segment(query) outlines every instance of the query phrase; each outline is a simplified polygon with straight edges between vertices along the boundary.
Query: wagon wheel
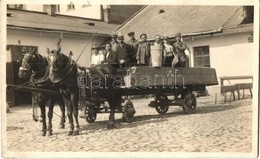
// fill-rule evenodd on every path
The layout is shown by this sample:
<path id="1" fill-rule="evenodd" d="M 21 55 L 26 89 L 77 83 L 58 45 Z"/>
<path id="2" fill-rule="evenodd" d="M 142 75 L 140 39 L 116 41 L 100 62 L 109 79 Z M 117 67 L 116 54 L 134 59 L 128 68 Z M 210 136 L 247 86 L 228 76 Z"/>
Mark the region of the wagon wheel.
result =
<path id="1" fill-rule="evenodd" d="M 169 107 L 169 102 L 168 97 L 164 94 L 160 94 L 162 95 L 157 95 L 156 100 L 158 104 L 157 104 L 155 108 L 158 113 L 160 114 L 164 114 L 168 111 Z"/>
<path id="2" fill-rule="evenodd" d="M 91 106 L 87 108 L 86 111 L 86 118 L 85 118 L 88 123 L 94 123 L 96 119 L 97 114 L 94 108 L 96 107 L 93 106 Z"/>
<path id="3" fill-rule="evenodd" d="M 129 99 L 123 107 L 123 120 L 129 123 L 133 121 L 134 114 L 137 112 L 135 111 L 133 103 L 132 103 Z"/>
<path id="4" fill-rule="evenodd" d="M 183 99 L 184 101 L 184 105 L 182 105 L 182 108 L 183 110 L 186 114 L 190 114 L 195 113 L 197 104 L 196 98 L 194 94 L 192 93 L 187 93 Z"/>

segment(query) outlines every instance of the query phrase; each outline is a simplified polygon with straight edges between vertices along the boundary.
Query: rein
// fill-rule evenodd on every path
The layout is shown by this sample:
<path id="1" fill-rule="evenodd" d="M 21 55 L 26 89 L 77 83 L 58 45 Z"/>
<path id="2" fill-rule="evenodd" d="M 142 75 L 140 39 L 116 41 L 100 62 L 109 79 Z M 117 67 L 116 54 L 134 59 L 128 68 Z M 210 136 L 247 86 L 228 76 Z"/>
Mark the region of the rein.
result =
<path id="1" fill-rule="evenodd" d="M 86 48 L 88 44 L 87 42 L 79 56 L 78 57 L 75 62 L 77 62 L 83 53 Z M 93 45 L 93 40 L 95 36 L 96 38 L 96 34 L 95 32 L 92 36 L 91 41 L 92 41 L 92 45 Z M 93 46 L 91 46 L 91 47 L 92 47 Z"/>

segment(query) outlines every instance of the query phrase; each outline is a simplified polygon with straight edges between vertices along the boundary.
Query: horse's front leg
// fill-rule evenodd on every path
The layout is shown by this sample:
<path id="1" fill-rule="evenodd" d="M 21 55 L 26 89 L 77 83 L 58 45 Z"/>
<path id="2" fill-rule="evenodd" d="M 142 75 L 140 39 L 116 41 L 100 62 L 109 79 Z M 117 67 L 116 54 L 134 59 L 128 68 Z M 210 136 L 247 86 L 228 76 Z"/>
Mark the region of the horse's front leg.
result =
<path id="1" fill-rule="evenodd" d="M 67 136 L 71 136 L 73 133 L 74 127 L 73 118 L 72 114 L 73 110 L 71 102 L 66 93 L 66 91 L 61 91 L 61 92 L 63 99 L 64 102 L 67 108 L 67 115 L 69 120 L 70 128 L 69 126 L 69 131 L 67 132 Z"/>
<path id="2" fill-rule="evenodd" d="M 54 103 L 53 99 L 50 99 L 49 105 L 48 118 L 47 134 L 47 136 L 51 136 L 52 134 L 52 123 L 53 113 Z"/>
<path id="3" fill-rule="evenodd" d="M 62 101 L 62 97 L 60 98 L 58 98 L 57 102 L 60 107 L 60 108 L 62 115 L 61 113 L 61 118 L 59 126 L 60 129 L 64 129 L 65 127 L 66 118 L 65 120 L 66 116 L 65 118 L 65 105 L 63 99 Z"/>
<path id="4" fill-rule="evenodd" d="M 75 92 L 71 94 L 71 102 L 73 110 L 74 117 L 76 125 L 76 129 L 75 127 L 73 134 L 75 137 L 75 135 L 79 135 L 79 127 L 80 129 L 78 118 L 78 92 Z"/>
<path id="5" fill-rule="evenodd" d="M 42 94 L 38 94 L 38 98 L 37 99 L 38 105 L 39 105 L 41 110 L 42 124 L 42 131 L 41 135 L 44 136 L 46 135 L 47 127 L 46 123 L 46 119 L 45 104 L 45 99 L 43 95 Z"/>

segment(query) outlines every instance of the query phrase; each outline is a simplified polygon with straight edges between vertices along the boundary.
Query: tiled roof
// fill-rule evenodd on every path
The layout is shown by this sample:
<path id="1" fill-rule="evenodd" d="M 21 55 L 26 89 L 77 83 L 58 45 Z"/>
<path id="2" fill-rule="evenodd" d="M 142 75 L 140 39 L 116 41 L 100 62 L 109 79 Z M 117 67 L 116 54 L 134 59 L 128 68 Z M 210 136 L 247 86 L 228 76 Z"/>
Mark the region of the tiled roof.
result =
<path id="1" fill-rule="evenodd" d="M 118 24 L 122 24 L 124 22 L 137 12 L 142 8 L 145 6 L 143 5 L 110 5 L 110 19 L 112 23 Z"/>
<path id="2" fill-rule="evenodd" d="M 187 34 L 203 32 L 218 30 L 223 27 L 225 28 L 228 27 L 238 25 L 242 22 L 243 18 L 242 14 L 243 11 L 241 6 L 212 6 L 178 5 L 150 5 L 143 9 L 141 12 L 118 28 L 116 32 L 120 32 L 126 34 L 130 31 L 135 31 L 137 39 L 141 33 L 146 33 L 149 38 L 154 38 L 154 36 L 158 34 L 162 36 L 173 36 L 179 32 L 183 34 Z"/>
<path id="3" fill-rule="evenodd" d="M 83 33 L 95 33 L 99 35 L 110 36 L 113 30 L 114 30 L 120 25 L 113 24 L 109 24 L 105 22 L 97 20 L 79 18 L 66 16 L 59 15 L 53 16 L 47 15 L 46 13 L 42 13 L 23 11 L 9 10 L 6 12 L 11 13 L 11 14 L 10 18 L 8 15 L 7 20 L 7 28 L 10 27 L 14 27 L 27 28 L 43 30 L 60 31 L 68 32 Z"/>

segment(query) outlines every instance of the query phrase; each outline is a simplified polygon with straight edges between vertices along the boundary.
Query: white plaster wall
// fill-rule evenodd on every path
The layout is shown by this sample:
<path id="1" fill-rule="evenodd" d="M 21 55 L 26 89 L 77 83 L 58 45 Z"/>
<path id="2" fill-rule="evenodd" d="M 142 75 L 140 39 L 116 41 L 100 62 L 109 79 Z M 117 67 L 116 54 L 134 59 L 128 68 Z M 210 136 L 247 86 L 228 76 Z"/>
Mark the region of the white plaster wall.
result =
<path id="1" fill-rule="evenodd" d="M 74 4 L 75 6 L 75 10 L 67 10 L 67 5 L 62 4 L 61 6 L 60 4 L 60 10 L 59 14 L 66 15 L 81 17 L 88 18 L 96 19 L 100 20 L 101 18 L 101 6 L 99 5 L 93 5 L 85 7 L 82 7 L 83 4 Z"/>
<path id="2" fill-rule="evenodd" d="M 230 76 L 249 75 L 253 75 L 253 43 L 248 43 L 247 39 L 249 34 L 250 33 L 238 33 L 234 34 L 218 35 L 209 36 L 202 38 L 196 38 L 192 41 L 187 43 L 192 52 L 191 55 L 191 66 L 194 66 L 194 58 L 193 47 L 209 45 L 210 53 L 210 66 L 216 69 L 217 74 L 218 78 L 222 76 Z"/>
<path id="3" fill-rule="evenodd" d="M 43 5 L 31 4 L 26 4 L 25 7 L 26 10 L 35 11 L 39 12 L 43 12 Z"/>
<path id="4" fill-rule="evenodd" d="M 75 10 L 67 10 L 67 5 L 65 4 L 60 4 L 60 12 L 58 14 L 73 16 L 81 17 L 86 18 L 96 19 L 100 20 L 101 18 L 101 6 L 99 5 L 92 5 L 84 7 L 83 6 L 82 8 L 83 4 L 74 4 L 75 8 Z M 43 12 L 43 5 L 35 4 L 26 4 L 25 6 L 26 10 L 34 11 Z"/>
<path id="5" fill-rule="evenodd" d="M 35 31 L 18 30 L 14 29 L 7 29 L 7 45 L 13 44 L 14 45 L 18 45 L 18 40 L 22 41 L 21 42 L 21 45 L 27 45 L 38 46 L 38 50 L 40 54 L 46 56 L 46 49 L 47 47 L 51 49 L 57 49 L 57 42 L 59 41 L 60 35 L 59 33 L 50 33 Z M 72 34 L 63 34 L 63 39 L 61 44 L 62 48 L 61 52 L 67 55 L 68 55 L 70 51 L 72 51 L 74 55 L 74 60 L 76 60 L 81 52 L 82 52 L 84 47 L 87 45 L 86 49 L 84 51 L 79 59 L 77 63 L 83 66 L 88 67 L 90 66 L 91 49 L 92 41 L 92 35 Z M 105 37 L 95 37 L 93 41 L 93 44 L 98 44 L 102 43 L 105 39 Z"/>

